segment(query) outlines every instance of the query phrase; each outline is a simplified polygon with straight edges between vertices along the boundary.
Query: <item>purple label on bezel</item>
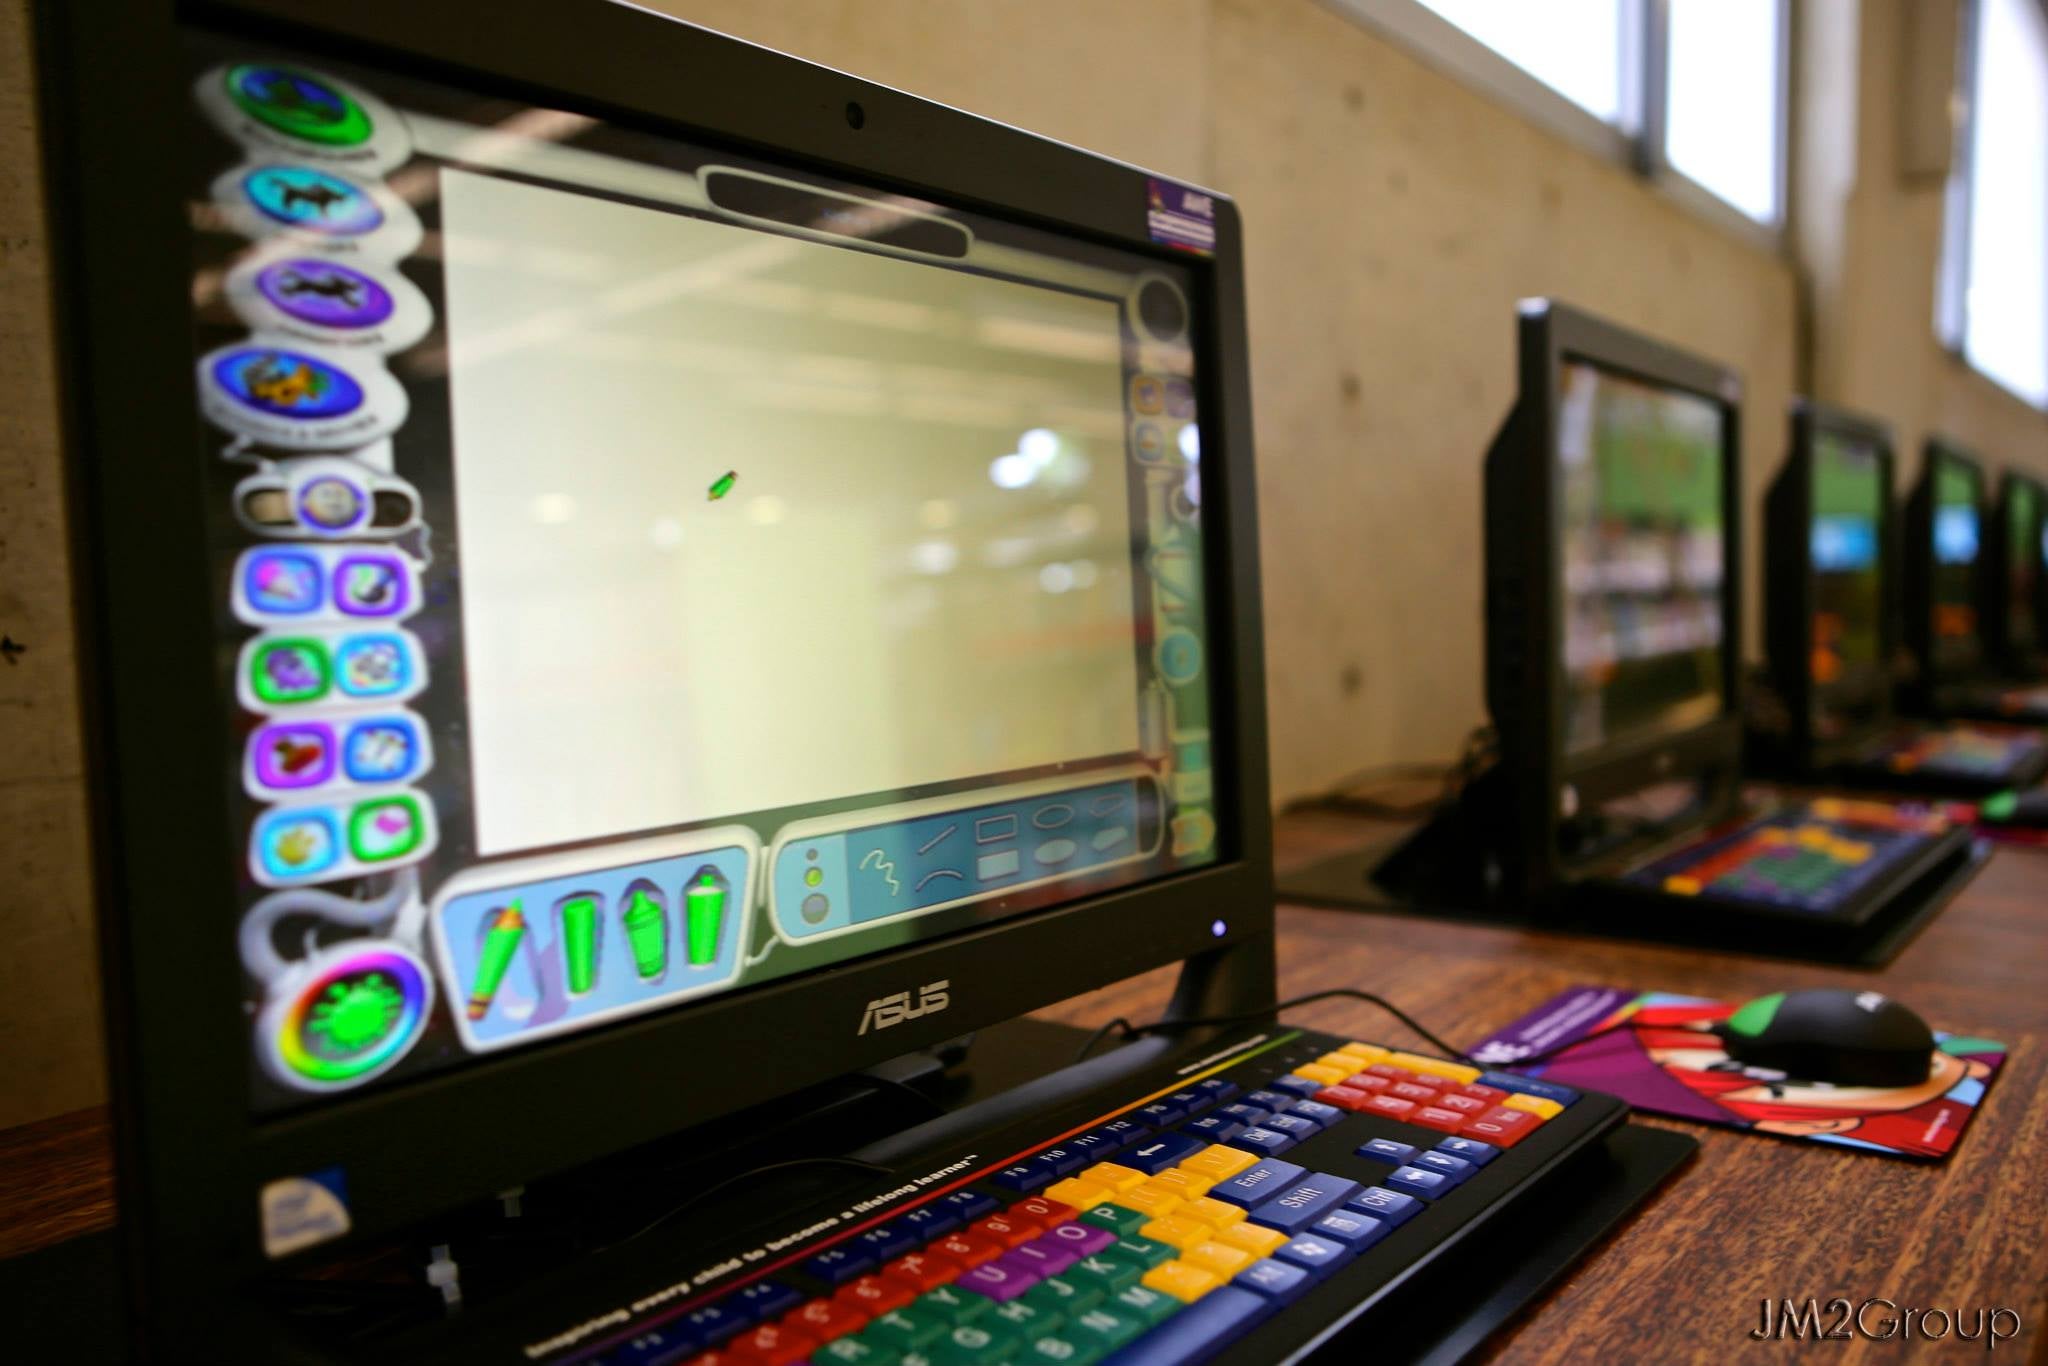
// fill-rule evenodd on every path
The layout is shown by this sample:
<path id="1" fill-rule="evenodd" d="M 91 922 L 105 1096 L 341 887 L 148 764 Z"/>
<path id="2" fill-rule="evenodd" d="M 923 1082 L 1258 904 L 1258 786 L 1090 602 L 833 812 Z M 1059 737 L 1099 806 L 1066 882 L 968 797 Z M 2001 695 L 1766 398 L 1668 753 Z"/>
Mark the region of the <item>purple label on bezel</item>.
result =
<path id="1" fill-rule="evenodd" d="M 1156 177 L 1149 177 L 1148 182 L 1147 222 L 1149 235 L 1153 241 L 1204 255 L 1214 252 L 1216 238 L 1214 198 L 1211 194 Z"/>

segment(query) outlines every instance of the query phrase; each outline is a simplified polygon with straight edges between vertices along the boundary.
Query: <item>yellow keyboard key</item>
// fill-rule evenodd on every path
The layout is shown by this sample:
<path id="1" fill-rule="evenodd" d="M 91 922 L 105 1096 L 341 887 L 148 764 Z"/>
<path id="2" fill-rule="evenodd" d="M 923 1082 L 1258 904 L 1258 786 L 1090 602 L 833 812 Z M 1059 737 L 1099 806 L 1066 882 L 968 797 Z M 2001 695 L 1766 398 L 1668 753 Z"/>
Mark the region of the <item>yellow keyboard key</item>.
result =
<path id="1" fill-rule="evenodd" d="M 1076 1177 L 1071 1177 L 1060 1181 L 1042 1192 L 1045 1198 L 1063 1203 L 1081 1210 L 1089 1209 L 1108 1200 L 1113 1193 L 1106 1187 L 1095 1185 Z"/>
<path id="2" fill-rule="evenodd" d="M 1211 1240 L 1215 1232 L 1206 1224 L 1176 1214 L 1149 1221 L 1139 1229 L 1141 1237 L 1180 1249 L 1184 1249 Z"/>
<path id="3" fill-rule="evenodd" d="M 1564 1108 L 1560 1103 L 1547 1098 L 1519 1093 L 1511 1093 L 1501 1102 L 1504 1107 L 1529 1113 L 1546 1120 L 1560 1114 Z"/>
<path id="4" fill-rule="evenodd" d="M 1145 1185 L 1112 1195 L 1111 1202 L 1156 1218 L 1167 1216 L 1177 1210 L 1187 1197 L 1169 1186 L 1161 1186 L 1149 1180 Z"/>
<path id="5" fill-rule="evenodd" d="M 1244 1249 L 1211 1240 L 1183 1250 L 1182 1261 L 1216 1273 L 1226 1279 L 1234 1276 L 1257 1260 L 1254 1254 Z"/>
<path id="6" fill-rule="evenodd" d="M 1259 1257 L 1270 1256 L 1289 1241 L 1288 1235 L 1271 1228 L 1246 1222 L 1238 1222 L 1215 1231 L 1214 1241 L 1243 1249 Z"/>
<path id="7" fill-rule="evenodd" d="M 1111 1162 L 1101 1162 L 1080 1173 L 1080 1179 L 1116 1192 L 1132 1189 L 1144 1184 L 1149 1178 L 1143 1172 Z"/>
<path id="8" fill-rule="evenodd" d="M 1209 1197 L 1203 1197 L 1186 1202 L 1175 1213 L 1175 1217 L 1191 1218 L 1204 1223 L 1216 1230 L 1236 1224 L 1245 1219 L 1246 1211 L 1240 1207 Z"/>
<path id="9" fill-rule="evenodd" d="M 1211 1177 L 1218 1182 L 1230 1179 L 1257 1163 L 1259 1159 L 1255 1155 L 1245 1151 L 1220 1145 L 1215 1145 L 1178 1163 L 1178 1168 Z"/>
<path id="10" fill-rule="evenodd" d="M 1175 1188 L 1190 1200 L 1206 1196 L 1209 1190 L 1217 1183 L 1217 1179 L 1197 1171 L 1173 1168 L 1161 1172 L 1152 1179 L 1154 1183 Z"/>
<path id="11" fill-rule="evenodd" d="M 1339 1051 L 1334 1051 L 1323 1055 L 1316 1060 L 1318 1066 L 1327 1066 L 1343 1070 L 1347 1077 L 1359 1071 L 1365 1065 L 1358 1057 Z"/>
<path id="12" fill-rule="evenodd" d="M 1176 1259 L 1156 1266 L 1145 1273 L 1141 1283 L 1147 1287 L 1164 1293 L 1191 1304 L 1222 1283 L 1222 1278 L 1212 1271 Z"/>
<path id="13" fill-rule="evenodd" d="M 1358 1068 L 1385 1060 L 1389 1051 L 1383 1047 L 1367 1043 L 1353 1041 L 1340 1046 L 1337 1052 L 1358 1060 Z"/>
<path id="14" fill-rule="evenodd" d="M 1396 1052 L 1389 1055 L 1384 1061 L 1421 1074 L 1438 1076 L 1456 1080 L 1459 1084 L 1472 1084 L 1482 1075 L 1480 1069 L 1471 1066 L 1433 1057 L 1403 1052 Z"/>
<path id="15" fill-rule="evenodd" d="M 1294 1070 L 1294 1075 L 1315 1081 L 1323 1085 L 1336 1085 L 1354 1073 L 1356 1069 L 1347 1069 L 1316 1063 L 1302 1065 Z"/>

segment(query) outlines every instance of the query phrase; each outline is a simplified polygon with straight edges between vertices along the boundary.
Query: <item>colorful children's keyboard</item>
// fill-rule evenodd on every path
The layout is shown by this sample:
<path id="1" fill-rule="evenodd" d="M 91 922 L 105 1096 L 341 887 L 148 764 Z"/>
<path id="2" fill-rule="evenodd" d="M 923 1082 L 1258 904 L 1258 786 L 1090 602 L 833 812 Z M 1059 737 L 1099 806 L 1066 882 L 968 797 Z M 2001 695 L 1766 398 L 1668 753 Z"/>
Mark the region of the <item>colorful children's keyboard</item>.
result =
<path id="1" fill-rule="evenodd" d="M 2037 761 L 2045 745 L 2037 731 L 2019 727 L 1953 724 L 1910 732 L 1905 738 L 1885 741 L 1862 758 L 1863 763 L 1900 775 L 1951 776 L 1992 781 L 2007 780 Z"/>
<path id="2" fill-rule="evenodd" d="M 1825 798 L 1774 812 L 1731 829 L 1725 827 L 1676 852 L 1660 856 L 1624 876 L 1624 881 L 1681 896 L 1703 897 L 1824 914 L 1838 911 L 1860 894 L 1926 852 L 1953 827 L 1942 815 L 1876 802 Z"/>
<path id="3" fill-rule="evenodd" d="M 1544 1182 L 1562 1158 L 1619 1124 L 1626 1109 L 1606 1096 L 1362 1043 L 1291 1031 L 1249 1041 L 1232 1061 L 1178 1072 L 1175 1088 L 949 1181 L 778 1257 L 761 1257 L 750 1281 L 672 1306 L 622 1332 L 545 1359 L 609 1366 L 954 1366 L 1098 1363 L 1275 1362 L 1291 1358 Z"/>

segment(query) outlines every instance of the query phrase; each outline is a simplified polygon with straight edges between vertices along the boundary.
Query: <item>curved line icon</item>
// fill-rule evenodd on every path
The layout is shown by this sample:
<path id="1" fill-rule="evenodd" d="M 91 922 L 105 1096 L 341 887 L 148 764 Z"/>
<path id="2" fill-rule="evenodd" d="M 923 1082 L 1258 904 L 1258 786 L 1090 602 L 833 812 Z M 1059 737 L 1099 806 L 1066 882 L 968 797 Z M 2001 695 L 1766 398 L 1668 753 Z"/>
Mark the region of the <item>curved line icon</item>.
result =
<path id="1" fill-rule="evenodd" d="M 965 874 L 958 870 L 947 868 L 932 871 L 919 880 L 913 887 L 913 893 L 921 893 L 927 885 L 936 879 L 943 878 L 951 878 L 962 882 L 966 881 Z"/>

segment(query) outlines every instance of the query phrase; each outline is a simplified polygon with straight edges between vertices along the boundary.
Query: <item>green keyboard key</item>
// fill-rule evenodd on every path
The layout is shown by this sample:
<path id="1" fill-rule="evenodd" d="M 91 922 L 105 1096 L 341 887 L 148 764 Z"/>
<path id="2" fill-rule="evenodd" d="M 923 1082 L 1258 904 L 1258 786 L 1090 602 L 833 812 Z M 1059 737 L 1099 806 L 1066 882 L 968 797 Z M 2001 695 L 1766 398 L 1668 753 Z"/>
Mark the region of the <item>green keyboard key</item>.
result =
<path id="1" fill-rule="evenodd" d="M 1065 1278 L 1077 1284 L 1085 1284 L 1099 1291 L 1102 1298 L 1140 1281 L 1149 1264 L 1142 1265 L 1133 1259 L 1110 1256 L 1107 1249 L 1104 1253 L 1082 1258 L 1062 1273 Z"/>
<path id="2" fill-rule="evenodd" d="M 833 1363 L 837 1366 L 900 1366 L 903 1360 L 895 1350 L 882 1344 L 864 1341 L 854 1337 L 842 1337 L 822 1347 L 810 1357 L 811 1363 Z"/>
<path id="3" fill-rule="evenodd" d="M 1142 1317 L 1148 1327 L 1154 1326 L 1177 1313 L 1186 1305 L 1175 1297 L 1142 1285 L 1133 1285 L 1125 1288 L 1112 1297 L 1107 1306 L 1111 1309 Z"/>
<path id="4" fill-rule="evenodd" d="M 1062 1336 L 1105 1355 L 1120 1348 L 1147 1330 L 1148 1325 L 1144 1319 L 1116 1308 L 1106 1306 L 1087 1311 L 1070 1322 Z"/>
<path id="5" fill-rule="evenodd" d="M 1173 1258 L 1178 1254 L 1174 1248 L 1166 1244 L 1138 1237 L 1123 1237 L 1117 1242 L 1104 1250 L 1104 1254 L 1136 1263 L 1142 1272 Z"/>
<path id="6" fill-rule="evenodd" d="M 1115 1204 L 1105 1203 L 1085 1211 L 1080 1217 L 1081 1222 L 1113 1231 L 1120 1237 L 1135 1235 L 1140 1228 L 1149 1220 L 1150 1216 L 1140 1211 L 1128 1209 Z"/>
<path id="7" fill-rule="evenodd" d="M 910 1307 L 918 1311 L 941 1319 L 949 1327 L 975 1321 L 989 1309 L 993 1302 L 985 1296 L 961 1291 L 951 1286 L 941 1286 L 920 1296 Z"/>
<path id="8" fill-rule="evenodd" d="M 1008 1332 L 1006 1326 L 990 1319 L 979 1323 L 964 1325 L 952 1329 L 932 1346 L 931 1353 L 936 1366 L 989 1366 L 1002 1361 L 1010 1348 L 1016 1344 L 1016 1335 Z"/>
<path id="9" fill-rule="evenodd" d="M 895 1310 L 875 1317 L 859 1335 L 871 1343 L 888 1346 L 900 1351 L 928 1348 L 953 1327 L 951 1323 L 935 1315 L 919 1311 L 914 1307 Z"/>
<path id="10" fill-rule="evenodd" d="M 1027 1304 L 1052 1316 L 1061 1324 L 1073 1316 L 1100 1303 L 1113 1288 L 1095 1282 L 1078 1280 L 1064 1274 L 1044 1279 L 1013 1303 Z"/>
<path id="11" fill-rule="evenodd" d="M 996 1308 L 989 1316 L 989 1322 L 998 1321 L 1007 1325 L 1018 1336 L 1025 1339 L 1053 1332 L 1063 1321 L 1064 1315 L 1057 1311 L 1048 1311 L 1032 1306 L 1021 1297 Z"/>
<path id="12" fill-rule="evenodd" d="M 1100 1358 L 1100 1350 L 1094 1346 L 1061 1336 L 1046 1335 L 1024 1345 L 1012 1358 L 1021 1366 L 1090 1366 Z"/>

